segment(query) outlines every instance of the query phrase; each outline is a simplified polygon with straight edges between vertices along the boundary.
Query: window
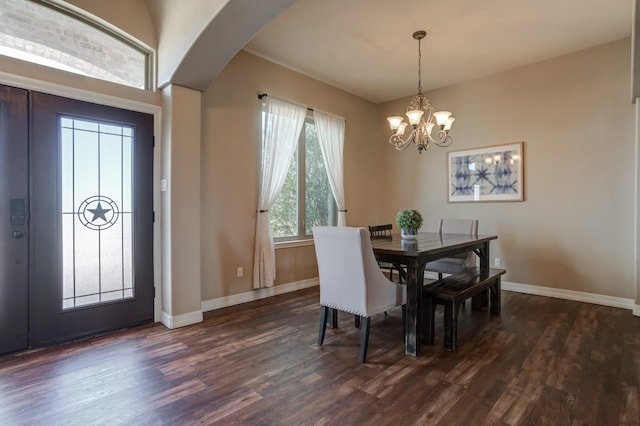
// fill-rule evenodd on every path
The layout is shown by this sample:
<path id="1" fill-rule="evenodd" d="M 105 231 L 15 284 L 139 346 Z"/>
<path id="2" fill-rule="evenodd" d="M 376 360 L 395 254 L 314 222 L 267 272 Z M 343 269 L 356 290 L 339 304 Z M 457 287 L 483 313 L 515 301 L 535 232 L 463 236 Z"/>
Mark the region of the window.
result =
<path id="1" fill-rule="evenodd" d="M 315 125 L 311 117 L 307 116 L 298 142 L 298 146 L 279 197 L 269 212 L 274 240 L 279 241 L 312 238 L 312 227 L 322 225 L 335 225 L 337 221 L 337 208 L 331 190 L 318 139 Z"/>
<path id="2" fill-rule="evenodd" d="M 50 0 L 0 0 L 0 54 L 26 61 L 74 73 L 142 89 L 150 89 L 151 76 L 151 51 L 139 43 L 114 29 L 100 23 L 77 11 Z"/>

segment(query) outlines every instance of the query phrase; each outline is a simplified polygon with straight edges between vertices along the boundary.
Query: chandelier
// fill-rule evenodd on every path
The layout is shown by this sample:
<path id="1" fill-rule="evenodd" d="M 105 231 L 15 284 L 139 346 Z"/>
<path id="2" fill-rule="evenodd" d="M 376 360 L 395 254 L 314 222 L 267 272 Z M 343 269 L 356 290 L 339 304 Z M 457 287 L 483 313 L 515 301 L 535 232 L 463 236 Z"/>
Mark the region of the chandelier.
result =
<path id="1" fill-rule="evenodd" d="M 402 116 L 387 117 L 392 133 L 389 142 L 398 150 L 405 150 L 411 143 L 416 144 L 419 154 L 428 149 L 430 142 L 442 147 L 451 146 L 452 140 L 449 131 L 455 119 L 449 111 L 439 111 L 435 112 L 428 98 L 422 93 L 421 80 L 421 40 L 426 36 L 426 32 L 421 30 L 413 33 L 413 38 L 418 40 L 418 94 L 412 98 L 406 112 L 409 123 L 404 121 Z M 406 139 L 402 139 L 408 124 L 410 124 L 412 130 Z"/>

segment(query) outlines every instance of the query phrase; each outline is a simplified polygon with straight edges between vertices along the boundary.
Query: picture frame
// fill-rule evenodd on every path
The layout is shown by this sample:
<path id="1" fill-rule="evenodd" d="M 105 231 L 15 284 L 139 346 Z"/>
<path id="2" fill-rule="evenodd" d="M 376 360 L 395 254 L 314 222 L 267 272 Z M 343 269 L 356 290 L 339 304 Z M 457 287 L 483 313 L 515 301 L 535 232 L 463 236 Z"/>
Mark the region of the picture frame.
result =
<path id="1" fill-rule="evenodd" d="M 447 166 L 448 202 L 489 202 L 512 201 L 524 201 L 524 142 L 515 142 L 513 143 L 447 152 Z"/>

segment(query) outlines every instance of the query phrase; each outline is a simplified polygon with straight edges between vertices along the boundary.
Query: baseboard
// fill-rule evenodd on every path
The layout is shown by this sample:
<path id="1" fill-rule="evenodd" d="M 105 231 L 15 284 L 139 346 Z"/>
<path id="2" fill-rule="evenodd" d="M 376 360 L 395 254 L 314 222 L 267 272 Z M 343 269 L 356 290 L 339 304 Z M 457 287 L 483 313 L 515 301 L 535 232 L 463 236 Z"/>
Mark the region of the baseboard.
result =
<path id="1" fill-rule="evenodd" d="M 190 313 L 174 316 L 169 315 L 163 311 L 161 321 L 167 328 L 172 329 L 186 326 L 198 323 L 203 321 L 203 311 L 195 311 Z"/>
<path id="2" fill-rule="evenodd" d="M 633 310 L 634 315 L 639 315 L 638 310 L 639 306 L 634 304 L 634 299 L 629 299 L 616 297 L 583 292 L 560 289 L 509 282 L 502 281 L 501 285 L 503 290 L 511 291 L 535 295 L 551 297 L 569 300 L 627 309 Z"/>
<path id="3" fill-rule="evenodd" d="M 201 302 L 201 306 L 202 312 L 205 312 L 257 300 L 262 299 L 303 289 L 313 287 L 319 285 L 319 281 L 317 277 L 312 279 L 306 280 L 265 288 L 251 291 L 230 296 L 207 300 Z"/>
<path id="4" fill-rule="evenodd" d="M 162 312 L 162 323 L 169 328 L 177 328 L 203 321 L 202 313 L 209 311 L 253 301 L 320 285 L 317 277 L 312 279 L 305 280 L 247 292 L 204 301 L 201 302 L 201 311 L 194 312 L 173 317 Z M 502 281 L 502 290 L 537 295 L 608 306 L 632 310 L 634 316 L 640 316 L 640 305 L 635 305 L 633 299 L 628 299 L 582 292 L 545 287 Z M 424 277 L 429 277 L 427 272 Z"/>

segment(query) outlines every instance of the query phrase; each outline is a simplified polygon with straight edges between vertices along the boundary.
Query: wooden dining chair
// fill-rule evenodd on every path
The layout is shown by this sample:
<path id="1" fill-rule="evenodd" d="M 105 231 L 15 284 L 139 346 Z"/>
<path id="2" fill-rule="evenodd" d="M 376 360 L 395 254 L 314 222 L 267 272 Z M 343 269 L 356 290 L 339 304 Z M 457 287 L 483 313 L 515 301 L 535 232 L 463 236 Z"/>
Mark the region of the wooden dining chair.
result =
<path id="1" fill-rule="evenodd" d="M 384 224 L 382 225 L 369 225 L 368 227 L 370 234 L 371 238 L 391 238 L 392 234 L 393 224 Z"/>
<path id="2" fill-rule="evenodd" d="M 370 329 L 370 320 L 373 315 L 386 312 L 400 306 L 402 307 L 403 337 L 406 318 L 406 287 L 390 281 L 379 268 L 374 255 L 368 230 L 360 227 L 343 227 L 319 226 L 313 228 L 313 233 L 319 274 L 321 315 L 317 343 L 323 345 L 329 308 L 357 315 L 361 318 L 361 331 L 359 361 L 364 363 L 366 359 Z"/>
<path id="3" fill-rule="evenodd" d="M 377 239 L 392 238 L 392 234 L 393 224 L 384 224 L 382 225 L 369 225 L 368 227 L 371 239 Z M 383 261 L 379 261 L 378 264 L 381 269 L 388 272 L 390 280 L 400 283 L 404 282 L 403 281 L 403 277 L 407 274 L 402 268 L 398 268 L 391 263 Z M 397 281 L 394 280 L 394 270 L 398 277 Z"/>
<path id="4" fill-rule="evenodd" d="M 443 274 L 453 274 L 461 271 L 468 267 L 475 266 L 475 254 L 471 251 L 450 257 L 440 259 L 427 263 L 425 270 L 438 273 L 438 279 L 442 279 Z M 439 229 L 439 234 L 464 234 L 478 237 L 478 219 L 441 219 Z"/>

